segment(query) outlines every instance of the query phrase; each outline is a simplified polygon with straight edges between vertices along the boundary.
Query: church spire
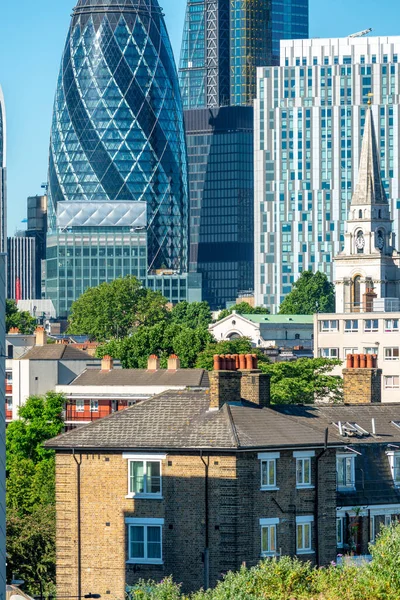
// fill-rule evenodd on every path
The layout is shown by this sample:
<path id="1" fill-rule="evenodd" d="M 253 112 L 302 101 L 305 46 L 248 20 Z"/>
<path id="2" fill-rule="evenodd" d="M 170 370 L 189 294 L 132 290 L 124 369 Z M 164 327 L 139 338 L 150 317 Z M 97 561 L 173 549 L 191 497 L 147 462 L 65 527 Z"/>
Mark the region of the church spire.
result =
<path id="1" fill-rule="evenodd" d="M 379 205 L 387 205 L 388 201 L 386 193 L 382 183 L 380 172 L 380 156 L 377 145 L 374 125 L 371 107 L 368 107 L 366 114 L 363 140 L 359 167 L 358 182 L 352 200 L 352 206 Z"/>

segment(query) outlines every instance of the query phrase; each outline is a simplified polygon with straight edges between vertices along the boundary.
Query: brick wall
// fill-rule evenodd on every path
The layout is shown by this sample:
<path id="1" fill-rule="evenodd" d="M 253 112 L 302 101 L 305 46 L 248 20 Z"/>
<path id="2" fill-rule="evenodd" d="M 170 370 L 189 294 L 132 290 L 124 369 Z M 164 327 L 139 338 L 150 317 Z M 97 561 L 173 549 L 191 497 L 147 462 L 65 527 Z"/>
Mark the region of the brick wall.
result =
<path id="1" fill-rule="evenodd" d="M 379 369 L 357 368 L 343 369 L 343 378 L 344 402 L 348 404 L 356 404 L 377 403 L 381 403 L 381 387 L 382 371 Z"/>
<path id="2" fill-rule="evenodd" d="M 198 589 L 204 585 L 203 553 L 205 545 L 205 467 L 199 455 L 170 454 L 162 463 L 163 499 L 138 499 L 126 498 L 128 491 L 128 461 L 119 454 L 83 454 L 81 468 L 82 586 L 82 594 L 95 593 L 105 598 L 123 600 L 125 583 L 133 584 L 140 579 L 160 579 L 172 573 L 176 582 L 182 582 L 184 590 Z M 285 451 L 277 461 L 277 491 L 260 491 L 260 464 L 256 453 L 203 457 L 209 466 L 209 516 L 210 582 L 213 586 L 225 571 L 238 569 L 243 562 L 250 566 L 260 561 L 261 545 L 260 518 L 280 518 L 276 544 L 283 554 L 296 554 L 296 515 L 315 515 L 316 489 L 296 490 L 296 462 L 292 451 Z M 77 467 L 72 455 L 58 454 L 56 483 L 57 503 L 57 584 L 59 596 L 77 596 Z M 336 495 L 335 452 L 329 450 L 321 460 L 319 469 L 320 509 L 318 514 L 320 561 L 326 564 L 336 557 Z M 127 517 L 164 518 L 163 541 L 164 565 L 127 565 L 127 528 L 124 521 Z M 316 470 L 313 458 L 312 482 L 315 486 Z M 317 557 L 314 553 L 303 557 L 314 562 Z M 313 526 L 314 549 L 316 530 Z"/>

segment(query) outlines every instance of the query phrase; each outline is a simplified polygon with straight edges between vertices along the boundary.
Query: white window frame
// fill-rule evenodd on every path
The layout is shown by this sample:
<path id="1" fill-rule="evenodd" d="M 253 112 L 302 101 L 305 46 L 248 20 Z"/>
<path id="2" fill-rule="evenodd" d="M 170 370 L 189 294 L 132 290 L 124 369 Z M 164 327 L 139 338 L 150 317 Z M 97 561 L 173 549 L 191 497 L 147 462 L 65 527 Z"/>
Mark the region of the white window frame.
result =
<path id="1" fill-rule="evenodd" d="M 293 457 L 296 458 L 296 489 L 311 489 L 315 487 L 312 483 L 312 461 L 311 459 L 315 457 L 315 451 L 293 451 Z M 299 483 L 298 476 L 298 465 L 299 461 L 303 463 L 303 481 Z M 308 463 L 309 477 L 309 483 L 304 483 L 304 465 Z"/>
<path id="2" fill-rule="evenodd" d="M 375 529 L 376 531 L 375 522 L 375 515 L 370 515 L 369 524 L 369 541 L 370 543 L 374 543 L 375 541 L 375 536 L 376 534 Z"/>
<path id="3" fill-rule="evenodd" d="M 336 516 L 336 544 L 337 548 L 343 548 L 344 546 L 344 517 L 340 516 Z"/>
<path id="4" fill-rule="evenodd" d="M 122 458 L 127 459 L 128 463 L 127 475 L 128 477 L 127 493 L 126 498 L 135 498 L 158 499 L 163 499 L 162 492 L 163 492 L 162 485 L 162 461 L 166 459 L 166 454 L 131 454 L 125 453 Z M 146 479 L 147 463 L 152 462 L 159 463 L 160 467 L 160 491 L 156 493 L 150 493 L 146 491 L 142 493 L 132 492 L 131 489 L 131 464 L 134 462 L 143 462 L 144 482 L 146 485 Z"/>
<path id="5" fill-rule="evenodd" d="M 375 354 L 378 355 L 379 348 L 375 346 L 373 347 L 364 347 L 363 350 L 364 354 L 371 355 Z"/>
<path id="6" fill-rule="evenodd" d="M 400 359 L 400 355 L 399 348 L 398 346 L 396 347 L 384 347 L 384 360 L 387 361 L 399 361 Z M 397 356 L 393 355 L 397 352 Z"/>
<path id="7" fill-rule="evenodd" d="M 353 491 L 356 489 L 355 484 L 355 455 L 348 453 L 338 453 L 336 456 L 337 485 L 337 491 Z M 339 483 L 339 479 L 338 474 L 339 473 L 338 462 L 339 460 L 343 460 L 348 458 L 351 462 L 351 483 Z M 346 472 L 346 467 L 343 471 Z"/>
<path id="8" fill-rule="evenodd" d="M 384 378 L 384 389 L 399 389 L 400 387 L 400 380 L 399 375 L 385 375 Z"/>
<path id="9" fill-rule="evenodd" d="M 268 518 L 259 520 L 260 525 L 261 547 L 261 557 L 276 556 L 277 554 L 277 526 L 279 523 L 279 518 Z M 263 550 L 263 529 L 267 529 L 268 545 L 270 544 L 271 532 L 274 537 L 274 542 L 275 550 Z"/>
<path id="10" fill-rule="evenodd" d="M 313 554 L 314 552 L 312 547 L 313 529 L 314 516 L 297 516 L 296 519 L 296 554 Z M 309 528 L 308 545 L 305 545 L 305 536 L 306 526 L 310 527 Z M 299 547 L 299 527 L 301 530 L 301 535 L 302 547 Z"/>
<path id="11" fill-rule="evenodd" d="M 128 528 L 128 553 L 127 564 L 150 564 L 163 565 L 163 533 L 164 519 L 152 518 L 140 519 L 142 518 L 126 518 L 125 523 Z M 131 528 L 136 526 L 137 527 L 143 527 L 144 533 L 144 558 L 131 557 Z M 160 531 L 160 549 L 161 558 L 148 558 L 148 544 L 147 537 L 148 527 L 159 527 Z"/>
<path id="12" fill-rule="evenodd" d="M 385 333 L 392 332 L 399 332 L 399 319 L 385 319 L 385 323 L 384 330 Z M 397 326 L 393 323 L 396 322 L 397 322 Z"/>
<path id="13" fill-rule="evenodd" d="M 90 402 L 90 412 L 99 412 L 99 401 L 96 399 L 91 399 Z"/>
<path id="14" fill-rule="evenodd" d="M 346 359 L 347 355 L 352 354 L 357 354 L 358 352 L 358 348 L 356 347 L 347 347 L 343 349 L 343 358 Z"/>
<path id="15" fill-rule="evenodd" d="M 8 411 L 12 411 L 13 407 L 13 400 L 12 396 L 6 396 L 6 401 L 7 409 Z"/>
<path id="16" fill-rule="evenodd" d="M 386 453 L 388 457 L 389 461 L 390 469 L 392 477 L 395 487 L 400 487 L 400 451 L 387 451 Z"/>
<path id="17" fill-rule="evenodd" d="M 354 332 L 358 332 L 359 330 L 359 320 L 357 319 L 345 319 L 344 324 L 344 331 L 345 333 Z M 347 328 L 346 323 L 350 323 L 351 324 L 349 328 L 348 326 Z"/>
<path id="18" fill-rule="evenodd" d="M 325 320 L 325 319 L 320 321 L 321 326 L 320 327 L 320 331 L 324 333 L 333 332 L 338 332 L 339 329 L 338 320 Z M 328 324 L 325 328 L 324 324 Z"/>
<path id="19" fill-rule="evenodd" d="M 85 411 L 85 400 L 83 399 L 76 399 L 75 404 L 75 411 L 80 413 Z"/>
<path id="20" fill-rule="evenodd" d="M 280 452 L 268 452 L 266 453 L 259 453 L 258 458 L 260 462 L 260 489 L 263 491 L 279 490 L 279 487 L 277 487 L 277 479 L 276 475 L 277 467 L 277 461 L 280 457 Z M 263 484 L 263 464 L 267 463 L 267 473 L 269 473 L 269 464 L 273 462 L 274 468 L 274 478 L 273 482 L 268 482 L 268 484 Z"/>
<path id="21" fill-rule="evenodd" d="M 377 332 L 379 331 L 379 319 L 364 319 L 364 333 L 368 333 Z M 367 327 L 367 322 L 369 321 L 371 322 L 371 326 L 369 327 Z M 376 320 L 377 324 L 376 329 L 373 325 L 373 322 L 375 322 Z"/>
<path id="22" fill-rule="evenodd" d="M 339 359 L 339 348 L 335 347 L 335 348 L 328 347 L 320 348 L 320 357 L 324 358 L 333 359 Z M 337 356 L 332 356 L 333 352 L 335 352 Z M 327 350 L 327 354 L 323 353 Z"/>

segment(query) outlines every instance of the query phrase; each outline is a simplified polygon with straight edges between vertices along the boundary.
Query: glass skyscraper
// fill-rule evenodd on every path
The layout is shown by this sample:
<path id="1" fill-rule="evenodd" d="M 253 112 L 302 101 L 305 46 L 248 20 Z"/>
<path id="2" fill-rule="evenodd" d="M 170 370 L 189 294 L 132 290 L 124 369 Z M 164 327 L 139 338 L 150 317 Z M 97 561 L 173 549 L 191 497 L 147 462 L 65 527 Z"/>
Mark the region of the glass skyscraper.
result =
<path id="1" fill-rule="evenodd" d="M 50 146 L 46 294 L 53 301 L 60 317 L 66 314 L 73 300 L 88 287 L 131 273 L 138 274 L 146 286 L 148 277 L 161 272 L 176 277 L 188 271 L 188 210 L 187 165 L 182 106 L 176 69 L 162 11 L 156 0 L 80 0 L 74 10 L 62 60 L 55 101 Z"/>
<path id="2" fill-rule="evenodd" d="M 7 246 L 7 199 L 6 172 L 6 117 L 4 97 L 1 86 L 0 87 L 0 252 L 7 252 Z"/>
<path id="3" fill-rule="evenodd" d="M 254 223 L 252 202 L 254 186 L 253 161 L 254 148 L 252 103 L 256 95 L 256 67 L 273 64 L 275 44 L 282 38 L 308 37 L 308 0 L 247 0 L 188 0 L 181 52 L 179 77 L 185 116 L 189 169 L 190 220 L 190 270 L 201 274 L 203 282 L 203 299 L 208 301 L 213 309 L 222 308 L 243 293 L 252 293 L 254 289 L 254 248 L 253 241 Z"/>
<path id="4" fill-rule="evenodd" d="M 398 236 L 400 229 L 399 157 L 400 153 L 400 37 L 361 37 L 353 38 L 290 41 L 282 43 L 280 66 L 259 70 L 257 99 L 255 103 L 255 278 L 256 302 L 277 311 L 282 301 L 303 270 L 322 271 L 333 280 L 332 258 L 342 250 L 344 239 L 344 228 L 355 182 L 358 174 L 360 149 L 368 101 L 371 101 L 381 159 L 381 176 L 388 195 L 392 202 L 391 211 L 394 231 Z"/>

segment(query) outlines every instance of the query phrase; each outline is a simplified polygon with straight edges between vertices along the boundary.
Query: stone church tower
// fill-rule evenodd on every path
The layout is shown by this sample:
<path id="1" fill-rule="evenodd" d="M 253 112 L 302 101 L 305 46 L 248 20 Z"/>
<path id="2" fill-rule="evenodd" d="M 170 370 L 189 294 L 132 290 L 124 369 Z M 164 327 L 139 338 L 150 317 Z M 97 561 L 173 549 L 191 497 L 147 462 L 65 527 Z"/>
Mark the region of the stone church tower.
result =
<path id="1" fill-rule="evenodd" d="M 357 185 L 351 203 L 346 228 L 344 250 L 334 258 L 335 269 L 336 313 L 359 312 L 368 312 L 374 309 L 380 311 L 400 309 L 399 297 L 400 289 L 400 256 L 395 247 L 395 236 L 393 232 L 388 199 L 380 176 L 380 156 L 376 140 L 372 111 L 369 107 L 366 114 Z"/>

